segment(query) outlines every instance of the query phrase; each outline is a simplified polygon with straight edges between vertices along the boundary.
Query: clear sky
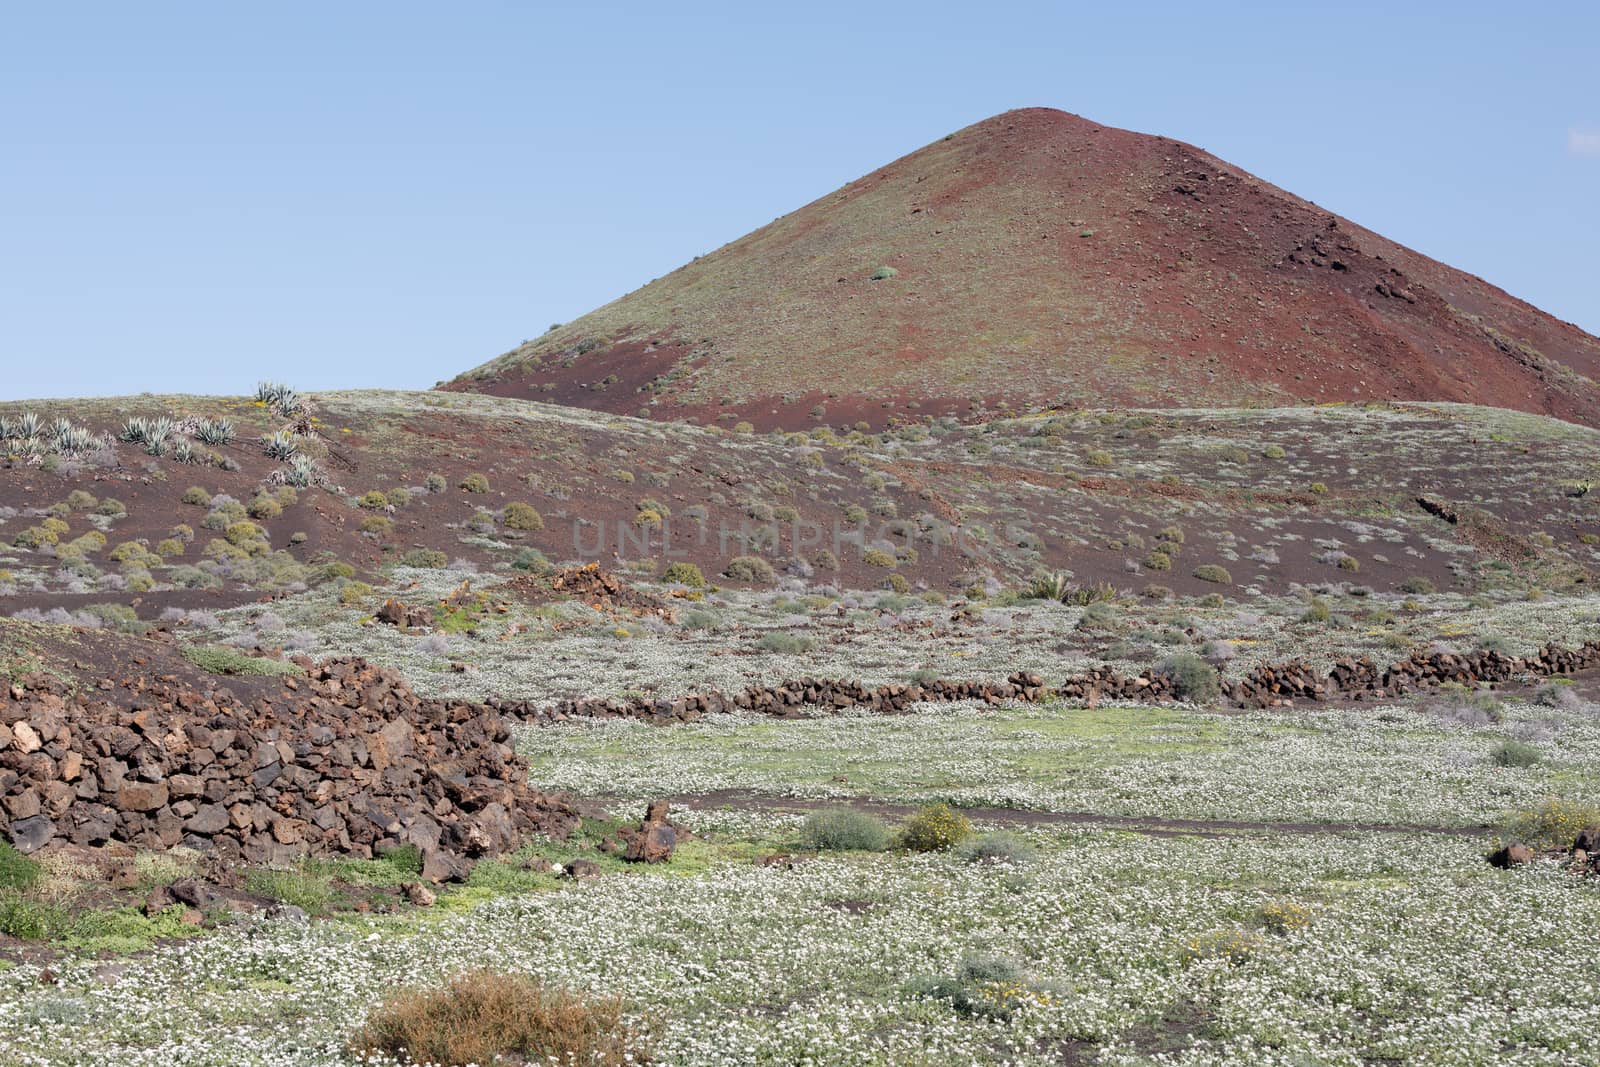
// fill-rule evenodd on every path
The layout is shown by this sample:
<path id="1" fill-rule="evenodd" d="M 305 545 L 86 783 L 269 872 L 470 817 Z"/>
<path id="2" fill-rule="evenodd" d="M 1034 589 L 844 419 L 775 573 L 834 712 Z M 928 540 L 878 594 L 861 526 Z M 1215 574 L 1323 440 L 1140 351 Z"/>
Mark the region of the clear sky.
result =
<path id="1" fill-rule="evenodd" d="M 0 49 L 0 398 L 164 391 L 243 393 L 265 376 L 310 388 L 430 386 L 576 316 L 948 132 L 1014 106 L 1052 105 L 1108 124 L 1181 138 L 1423 252 L 1475 273 L 1594 333 L 1600 325 L 1600 4 L 1578 3 L 1039 3 L 422 4 L 341 3 L 5 3 Z"/>

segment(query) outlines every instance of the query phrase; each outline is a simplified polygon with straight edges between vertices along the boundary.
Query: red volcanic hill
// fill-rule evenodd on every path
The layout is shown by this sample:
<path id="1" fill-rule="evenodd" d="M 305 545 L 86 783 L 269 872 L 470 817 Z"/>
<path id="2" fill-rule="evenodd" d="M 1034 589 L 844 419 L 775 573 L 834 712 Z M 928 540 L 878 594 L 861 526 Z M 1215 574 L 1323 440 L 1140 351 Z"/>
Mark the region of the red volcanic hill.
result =
<path id="1" fill-rule="evenodd" d="M 948 136 L 446 384 L 442 388 L 541 398 L 626 414 L 750 420 L 761 428 L 886 422 L 890 417 L 1078 406 L 1187 406 L 1395 399 L 1455 400 L 1522 409 L 1600 426 L 1600 340 L 1476 278 L 1418 254 L 1179 141 L 1117 130 L 1050 108 L 1008 112 Z"/>

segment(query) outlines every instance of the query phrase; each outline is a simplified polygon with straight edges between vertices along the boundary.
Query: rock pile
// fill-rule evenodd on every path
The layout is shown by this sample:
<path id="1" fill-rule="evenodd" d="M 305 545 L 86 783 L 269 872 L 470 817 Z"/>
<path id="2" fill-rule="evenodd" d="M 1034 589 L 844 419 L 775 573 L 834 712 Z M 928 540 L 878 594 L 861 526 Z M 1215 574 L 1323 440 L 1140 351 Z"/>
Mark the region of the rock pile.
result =
<path id="1" fill-rule="evenodd" d="M 679 830 L 670 822 L 669 803 L 665 800 L 657 800 L 648 805 L 645 817 L 638 828 L 626 832 L 623 859 L 631 862 L 660 863 L 669 862 L 678 842 Z"/>
<path id="2" fill-rule="evenodd" d="M 569 568 L 546 576 L 524 575 L 498 587 L 496 592 L 506 592 L 530 603 L 543 603 L 558 599 L 573 598 L 598 610 L 670 617 L 672 612 L 662 600 L 632 586 L 616 575 L 601 569 L 596 562 Z"/>
<path id="3" fill-rule="evenodd" d="M 506 714 L 533 721 L 561 721 L 576 717 L 599 718 L 636 718 L 659 722 L 695 721 L 707 714 L 745 711 L 787 718 L 802 717 L 809 706 L 835 709 L 864 708 L 882 712 L 903 712 L 917 702 L 978 700 L 994 706 L 1008 700 L 1038 700 L 1052 693 L 1038 674 L 1016 672 L 1003 683 L 937 680 L 923 684 L 889 684 L 871 688 L 854 681 L 807 679 L 788 681 L 772 686 L 752 686 L 730 696 L 717 690 L 670 699 L 652 699 L 638 695 L 627 699 L 579 698 L 544 707 L 530 703 L 503 703 L 497 706 Z"/>
<path id="4" fill-rule="evenodd" d="M 1102 665 L 1050 688 L 1039 674 L 1015 672 L 1003 683 L 944 680 L 870 687 L 856 681 L 799 679 L 768 686 L 752 686 L 731 696 L 716 690 L 670 698 L 575 698 L 544 706 L 522 701 L 497 704 L 505 714 L 530 722 L 554 722 L 574 718 L 632 718 L 659 723 L 695 721 L 710 713 L 752 712 L 783 718 L 803 717 L 811 709 L 836 710 L 859 708 L 888 713 L 902 712 L 917 702 L 978 700 L 994 706 L 1010 699 L 1029 702 L 1055 697 L 1092 703 L 1102 700 L 1156 702 L 1180 698 L 1172 679 L 1150 670 L 1129 677 Z M 1258 666 L 1244 677 L 1221 682 L 1224 700 L 1237 707 L 1270 707 L 1302 701 L 1387 699 L 1450 683 L 1467 685 L 1503 683 L 1523 675 L 1549 676 L 1600 667 L 1600 641 L 1589 641 L 1575 650 L 1549 644 L 1530 657 L 1514 657 L 1490 650 L 1459 654 L 1437 651 L 1415 654 L 1382 668 L 1369 659 L 1340 659 L 1325 676 L 1303 661 Z"/>
<path id="5" fill-rule="evenodd" d="M 33 852 L 56 840 L 91 846 L 113 841 L 157 850 L 181 845 L 254 863 L 285 862 L 307 854 L 367 857 L 384 848 L 412 845 L 422 851 L 425 877 L 440 880 L 465 876 L 473 860 L 513 849 L 531 832 L 567 833 L 578 819 L 565 800 L 529 789 L 527 764 L 515 754 L 503 716 L 485 705 L 419 699 L 397 674 L 354 659 L 313 664 L 303 659 L 304 678 L 288 678 L 249 702 L 224 689 L 201 691 L 172 675 L 101 683 L 98 691 L 75 694 L 55 678 L 34 676 L 0 694 L 0 828 L 20 851 Z"/>
<path id="6" fill-rule="evenodd" d="M 1417 652 L 1384 668 L 1367 659 L 1340 659 L 1325 677 L 1319 677 L 1307 664 L 1297 662 L 1256 668 L 1251 674 L 1224 689 L 1230 700 L 1238 706 L 1259 707 L 1286 700 L 1387 699 L 1450 683 L 1466 685 L 1501 684 L 1523 675 L 1551 676 L 1600 666 L 1600 641 L 1590 641 L 1574 651 L 1550 644 L 1528 657 L 1514 657 L 1495 651 L 1483 650 L 1462 654 L 1441 651 Z"/>
<path id="7" fill-rule="evenodd" d="M 388 598 L 373 616 L 378 622 L 402 628 L 431 628 L 435 622 L 433 613 L 425 607 L 410 607 L 396 598 Z"/>

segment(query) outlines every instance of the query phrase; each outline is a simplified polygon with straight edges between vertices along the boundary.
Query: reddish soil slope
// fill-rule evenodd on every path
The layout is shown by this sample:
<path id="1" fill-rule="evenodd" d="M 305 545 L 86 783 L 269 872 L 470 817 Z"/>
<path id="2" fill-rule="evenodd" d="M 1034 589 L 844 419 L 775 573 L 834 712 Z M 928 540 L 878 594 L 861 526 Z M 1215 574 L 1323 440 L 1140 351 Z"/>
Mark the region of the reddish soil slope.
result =
<path id="1" fill-rule="evenodd" d="M 448 389 L 534 397 L 621 413 L 751 420 L 758 428 L 884 422 L 894 417 L 1077 405 L 1182 405 L 1366 399 L 1447 399 L 1511 407 L 1600 426 L 1600 341 L 1475 278 L 1395 244 L 1186 144 L 1105 127 L 1060 111 L 1031 108 L 1004 114 L 951 135 L 443 386 Z"/>

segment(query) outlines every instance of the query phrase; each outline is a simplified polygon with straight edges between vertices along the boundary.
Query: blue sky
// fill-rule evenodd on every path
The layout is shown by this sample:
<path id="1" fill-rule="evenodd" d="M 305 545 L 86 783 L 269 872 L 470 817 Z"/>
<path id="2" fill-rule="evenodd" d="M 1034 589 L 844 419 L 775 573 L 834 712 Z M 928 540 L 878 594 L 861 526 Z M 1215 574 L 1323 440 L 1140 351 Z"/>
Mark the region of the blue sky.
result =
<path id="1" fill-rule="evenodd" d="M 1056 106 L 1108 124 L 1178 137 L 1430 255 L 1471 271 L 1568 320 L 1600 333 L 1600 5 L 1552 2 L 1532 14 L 1490 3 L 1179 4 L 993 3 L 571 5 L 367 3 L 7 5 L 0 57 L 0 398 L 164 391 L 242 393 L 267 376 L 307 389 L 352 386 L 427 387 L 627 291 L 943 134 L 1014 106 Z"/>

